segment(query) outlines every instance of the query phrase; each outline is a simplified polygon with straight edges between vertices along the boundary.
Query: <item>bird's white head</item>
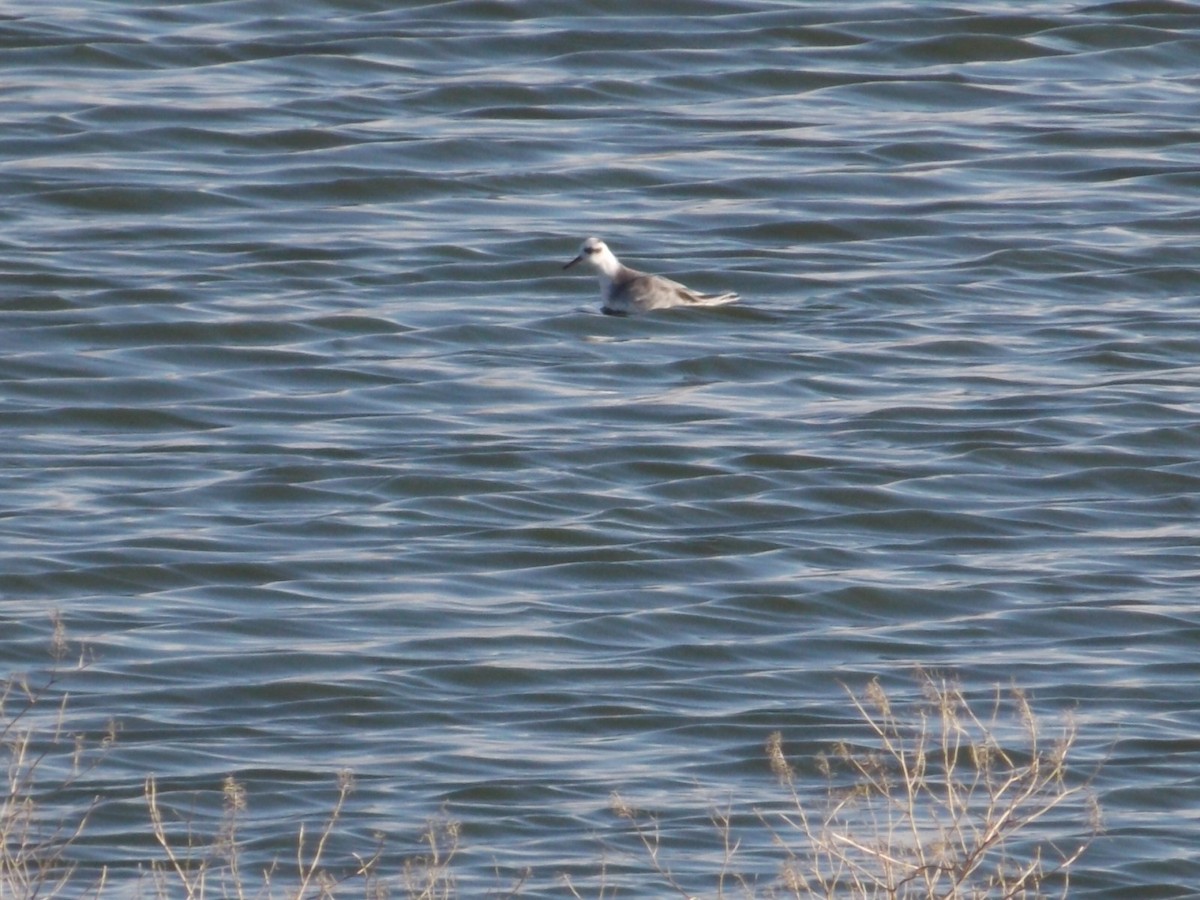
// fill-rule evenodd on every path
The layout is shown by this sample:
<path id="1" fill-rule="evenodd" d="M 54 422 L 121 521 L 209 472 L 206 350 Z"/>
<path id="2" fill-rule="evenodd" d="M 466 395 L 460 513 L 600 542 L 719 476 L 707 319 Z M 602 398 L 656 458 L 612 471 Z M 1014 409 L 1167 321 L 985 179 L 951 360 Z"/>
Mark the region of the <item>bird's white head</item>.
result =
<path id="1" fill-rule="evenodd" d="M 604 241 L 596 237 L 588 237 L 581 245 L 578 255 L 564 266 L 564 270 L 582 261 L 587 263 L 595 269 L 602 275 L 612 278 L 620 268 L 620 264 Z"/>

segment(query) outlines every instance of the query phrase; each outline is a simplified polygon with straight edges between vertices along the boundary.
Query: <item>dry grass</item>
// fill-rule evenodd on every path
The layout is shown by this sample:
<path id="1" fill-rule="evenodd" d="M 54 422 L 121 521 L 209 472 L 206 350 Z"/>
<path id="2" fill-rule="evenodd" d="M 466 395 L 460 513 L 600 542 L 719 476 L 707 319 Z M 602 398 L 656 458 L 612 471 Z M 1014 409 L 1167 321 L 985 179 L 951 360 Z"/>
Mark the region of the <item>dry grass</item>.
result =
<path id="1" fill-rule="evenodd" d="M 223 785 L 223 816 L 216 834 L 208 838 L 198 836 L 186 818 L 170 816 L 160 800 L 155 777 L 147 778 L 144 788 L 151 828 L 165 858 L 149 862 L 157 896 L 205 900 L 212 897 L 244 900 L 248 897 L 321 898 L 331 898 L 353 881 L 355 892 L 372 899 L 388 896 L 376 873 L 381 847 L 367 857 L 355 855 L 353 864 L 341 867 L 339 874 L 325 866 L 326 847 L 338 824 L 354 786 L 353 776 L 346 770 L 338 775 L 336 798 L 321 830 L 313 837 L 302 824 L 297 835 L 294 860 L 275 860 L 268 868 L 248 875 L 242 862 L 238 831 L 241 816 L 247 807 L 244 787 L 230 776 Z M 172 837 L 169 831 L 183 832 Z M 422 898 L 436 895 L 414 894 Z"/>
<path id="2" fill-rule="evenodd" d="M 1048 739 L 1024 694 L 1015 688 L 973 706 L 957 683 L 921 672 L 921 698 L 898 707 L 877 682 L 850 696 L 867 740 L 838 746 L 817 761 L 824 789 L 801 785 L 778 732 L 766 742 L 766 760 L 785 793 L 780 810 L 756 813 L 755 845 L 773 844 L 782 855 L 779 876 L 764 886 L 739 868 L 741 860 L 732 807 L 711 812 L 721 863 L 708 877 L 707 897 L 778 897 L 865 900 L 1029 900 L 1068 893 L 1070 872 L 1099 827 L 1099 815 L 1087 784 L 1071 778 L 1066 764 L 1076 736 L 1071 721 Z M 459 894 L 454 868 L 460 840 L 459 825 L 444 814 L 425 825 L 420 851 L 409 855 L 391 878 L 381 874 L 382 841 L 367 855 L 350 854 L 332 866 L 327 860 L 355 783 L 349 772 L 342 772 L 330 811 L 316 832 L 300 826 L 292 856 L 252 869 L 243 860 L 245 844 L 238 831 L 248 803 L 244 787 L 231 776 L 222 785 L 222 815 L 211 835 L 197 834 L 188 812 L 171 806 L 152 775 L 143 783 L 148 822 L 161 856 L 146 861 L 143 895 L 191 900 L 329 900 L 341 896 L 450 900 Z M 6 754 L 6 783 L 0 799 L 0 900 L 106 896 L 107 870 L 83 878 L 70 852 L 87 827 L 96 799 L 79 809 L 77 780 L 100 762 L 116 735 L 115 725 L 93 740 L 69 732 L 65 725 L 68 699 L 59 682 L 71 669 L 87 665 L 84 651 L 75 664 L 60 621 L 56 618 L 50 671 L 38 684 L 17 675 L 0 684 L 0 753 Z M 668 864 L 657 819 L 613 793 L 609 806 L 640 847 L 632 861 L 645 869 L 635 893 L 643 896 L 653 883 L 679 897 L 695 898 Z M 601 862 L 590 896 L 605 900 L 622 894 Z M 524 871 L 513 885 L 491 896 L 519 897 L 533 873 Z M 564 875 L 562 895 L 584 900 L 583 890 Z M 1080 835 L 1065 844 L 1048 836 L 1064 829 Z"/>
<path id="3" fill-rule="evenodd" d="M 781 733 L 773 733 L 766 742 L 766 755 L 774 776 L 787 793 L 788 809 L 756 817 L 784 858 L 778 880 L 762 888 L 736 868 L 739 847 L 729 810 L 712 813 L 725 861 L 712 879 L 711 897 L 791 897 L 800 900 L 1016 900 L 1068 895 L 1070 871 L 1100 827 L 1099 812 L 1087 783 L 1071 782 L 1065 765 L 1076 736 L 1071 721 L 1049 740 L 1021 690 L 998 691 L 979 713 L 956 682 L 920 672 L 921 698 L 898 709 L 877 681 L 849 697 L 871 740 L 858 745 L 841 744 L 817 760 L 825 791 L 816 793 L 798 786 L 796 771 L 785 754 Z M 657 820 L 613 794 L 612 811 L 630 825 L 657 880 L 680 897 L 693 898 L 664 859 Z M 1075 816 L 1077 837 L 1064 845 L 1038 826 L 1059 809 Z"/>
<path id="4" fill-rule="evenodd" d="M 828 786 L 823 807 L 813 810 L 801 799 L 778 732 L 767 741 L 767 753 L 774 775 L 790 794 L 793 810 L 782 818 L 787 830 L 776 831 L 777 842 L 789 855 L 782 876 L 788 892 L 798 898 L 1028 898 L 1049 896 L 1052 883 L 1063 897 L 1069 889 L 1069 872 L 1099 828 L 1099 813 L 1087 783 L 1070 783 L 1065 766 L 1076 735 L 1071 721 L 1048 740 L 1022 691 L 997 692 L 983 713 L 978 713 L 955 682 L 921 672 L 922 699 L 898 712 L 877 681 L 850 699 L 875 740 L 869 749 L 840 745 L 821 764 Z M 1064 847 L 1036 829 L 1037 823 L 1071 802 L 1082 812 L 1084 836 Z"/>
<path id="5" fill-rule="evenodd" d="M 80 810 L 77 802 L 66 799 L 80 778 L 97 766 L 115 738 L 116 724 L 111 722 L 105 734 L 90 743 L 85 734 L 68 732 L 65 724 L 69 696 L 58 688 L 67 673 L 87 666 L 87 648 L 79 649 L 74 664 L 61 617 L 53 616 L 50 671 L 39 682 L 18 674 L 0 684 L 0 753 L 4 753 L 5 781 L 0 800 L 0 899 L 63 895 L 69 884 L 75 896 L 100 895 L 107 879 L 105 870 L 84 888 L 79 887 L 78 866 L 70 860 L 69 851 L 84 831 L 97 800 L 93 800 Z"/>
<path id="6" fill-rule="evenodd" d="M 459 824 L 448 818 L 442 817 L 428 822 L 421 839 L 428 847 L 428 851 L 410 857 L 404 861 L 403 877 L 405 894 L 410 900 L 448 900 L 456 895 L 456 884 L 451 865 L 459 846 Z"/>

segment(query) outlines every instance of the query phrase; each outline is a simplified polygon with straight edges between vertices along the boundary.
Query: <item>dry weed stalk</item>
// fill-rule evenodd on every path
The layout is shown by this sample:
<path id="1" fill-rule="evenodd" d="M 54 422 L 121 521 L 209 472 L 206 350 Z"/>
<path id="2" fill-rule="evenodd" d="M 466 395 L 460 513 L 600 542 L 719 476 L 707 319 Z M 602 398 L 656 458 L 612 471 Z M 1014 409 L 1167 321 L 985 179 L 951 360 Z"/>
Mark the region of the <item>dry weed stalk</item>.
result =
<path id="1" fill-rule="evenodd" d="M 1053 742 L 1046 743 L 1024 693 L 1014 689 L 1006 695 L 998 691 L 985 718 L 975 712 L 956 683 L 920 672 L 925 698 L 911 709 L 898 713 L 877 681 L 850 699 L 879 746 L 869 751 L 840 744 L 822 765 L 829 787 L 824 808 L 814 814 L 801 799 L 778 732 L 769 738 L 766 749 L 773 773 L 790 794 L 794 811 L 783 818 L 804 840 L 797 851 L 793 835 L 775 833 L 776 840 L 789 855 L 782 874 L 785 889 L 796 898 L 1023 898 L 1044 897 L 1049 876 L 1060 876 L 1062 895 L 1067 892 L 1069 871 L 1091 841 L 1089 837 L 1068 850 L 1029 832 L 1032 825 L 1071 799 L 1090 803 L 1093 833 L 1098 821 L 1085 784 L 1070 785 L 1065 778 L 1066 759 L 1076 735 L 1070 722 Z"/>
<path id="2" fill-rule="evenodd" d="M 984 715 L 977 714 L 957 683 L 919 671 L 923 699 L 898 710 L 877 681 L 869 684 L 861 694 L 847 693 L 871 736 L 871 747 L 839 744 L 816 764 L 827 785 L 824 801 L 810 805 L 797 785 L 797 773 L 785 755 L 781 733 L 775 732 L 765 743 L 771 771 L 789 794 L 790 810 L 782 814 L 783 829 L 762 814 L 758 815 L 786 856 L 779 881 L 763 891 L 767 897 L 789 896 L 802 900 L 1022 900 L 1047 897 L 1054 878 L 1063 897 L 1069 888 L 1069 873 L 1099 828 L 1099 813 L 1086 783 L 1069 783 L 1065 764 L 1076 737 L 1070 721 L 1058 736 L 1048 742 L 1023 692 L 998 690 Z M 630 823 L 654 873 L 677 895 L 690 897 L 664 860 L 657 820 L 613 793 L 610 804 L 613 814 Z M 721 900 L 732 883 L 745 898 L 761 895 L 754 881 L 731 867 L 740 844 L 734 837 L 729 810 L 710 814 L 723 843 L 725 860 L 715 878 L 715 897 Z M 1036 824 L 1065 803 L 1087 808 L 1091 833 L 1066 849 L 1037 833 Z"/>
<path id="3" fill-rule="evenodd" d="M 610 809 L 616 816 L 629 822 L 646 853 L 652 867 L 670 889 L 688 900 L 692 896 L 679 883 L 661 856 L 661 836 L 658 820 L 652 816 L 643 816 L 625 801 L 617 791 L 610 794 Z"/>
<path id="4" fill-rule="evenodd" d="M 421 838 L 422 842 L 428 846 L 427 852 L 406 859 L 404 863 L 404 879 L 407 896 L 412 900 L 449 900 L 456 895 L 456 882 L 451 869 L 452 862 L 458 850 L 460 833 L 459 823 L 443 816 L 428 822 Z"/>
<path id="5" fill-rule="evenodd" d="M 153 863 L 152 868 L 158 896 L 163 897 L 176 895 L 169 885 L 174 881 L 181 887 L 187 900 L 203 900 L 210 895 L 241 900 L 247 898 L 247 883 L 242 873 L 238 837 L 239 818 L 246 808 L 245 787 L 229 776 L 223 786 L 224 807 L 221 825 L 211 842 L 197 837 L 188 822 L 181 846 L 169 837 L 165 816 L 159 798 L 156 779 L 151 775 L 145 782 L 145 796 L 154 835 L 166 858 L 166 863 Z M 342 770 L 337 779 L 338 794 L 329 816 L 310 850 L 306 847 L 306 831 L 302 823 L 297 840 L 295 886 L 285 890 L 283 895 L 291 900 L 332 898 L 337 888 L 351 878 L 363 877 L 366 887 L 366 897 L 380 897 L 386 894 L 375 876 L 375 867 L 380 855 L 379 847 L 371 857 L 354 856 L 357 864 L 352 872 L 337 878 L 323 864 L 327 844 L 340 819 L 355 784 L 351 773 Z M 278 869 L 277 861 L 263 871 L 261 887 L 250 896 L 258 897 L 275 896 L 272 880 Z"/>
<path id="6" fill-rule="evenodd" d="M 115 739 L 116 723 L 110 722 L 105 734 L 93 746 L 83 734 L 67 734 L 65 723 L 68 696 L 65 692 L 51 711 L 49 721 L 39 719 L 39 712 L 50 703 L 64 675 L 64 662 L 72 652 L 61 617 L 56 612 L 52 617 L 51 667 L 47 675 L 35 682 L 23 675 L 13 675 L 0 684 L 0 751 L 4 756 L 5 785 L 0 793 L 0 898 L 19 900 L 42 896 L 51 897 L 65 893 L 69 885 L 81 895 L 100 895 L 108 876 L 105 868 L 86 888 L 76 884 L 77 864 L 69 859 L 70 848 L 79 839 L 98 800 L 93 798 L 80 813 L 54 813 L 60 797 L 98 764 Z M 74 671 L 82 670 L 88 663 L 87 649 L 81 646 Z M 43 784 L 47 768 L 58 769 L 48 787 Z M 62 759 L 69 761 L 64 775 Z"/>
<path id="7" fill-rule="evenodd" d="M 636 810 L 617 791 L 610 794 L 610 809 L 617 817 L 629 822 L 638 840 L 649 859 L 651 868 L 670 890 L 688 900 L 696 900 L 695 896 L 684 887 L 673 873 L 663 856 L 661 834 L 658 820 L 653 815 Z M 727 887 L 731 884 L 736 885 L 741 895 L 751 899 L 754 895 L 754 885 L 743 875 L 733 871 L 733 864 L 741 842 L 734 837 L 731 808 L 712 808 L 709 818 L 721 839 L 723 855 L 721 867 L 716 878 L 716 899 L 723 900 L 728 896 Z M 567 885 L 575 899 L 581 897 L 568 880 Z M 602 879 L 600 898 L 604 897 L 605 886 Z"/>

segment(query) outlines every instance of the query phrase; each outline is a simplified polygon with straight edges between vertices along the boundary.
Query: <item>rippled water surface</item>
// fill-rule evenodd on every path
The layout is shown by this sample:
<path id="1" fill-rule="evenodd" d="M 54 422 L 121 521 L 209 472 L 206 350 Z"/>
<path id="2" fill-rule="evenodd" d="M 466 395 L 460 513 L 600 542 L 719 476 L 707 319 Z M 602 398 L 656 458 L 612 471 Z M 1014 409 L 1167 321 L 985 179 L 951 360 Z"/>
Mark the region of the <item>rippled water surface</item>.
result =
<path id="1" fill-rule="evenodd" d="M 1 13 L 0 568 L 5 671 L 43 671 L 55 608 L 95 660 L 68 684 L 77 728 L 120 722 L 117 744 L 85 786 L 102 799 L 77 853 L 120 891 L 154 853 L 140 785 L 155 772 L 163 799 L 209 828 L 226 774 L 246 783 L 251 862 L 287 853 L 300 822 L 319 823 L 343 766 L 358 778 L 335 853 L 366 852 L 381 831 L 392 870 L 442 805 L 463 824 L 459 890 L 477 896 L 532 866 L 527 894 L 564 896 L 559 873 L 592 871 L 629 830 L 606 810 L 613 789 L 657 814 L 689 891 L 713 893 L 709 805 L 730 800 L 744 812 L 776 796 L 761 745 L 778 728 L 801 767 L 837 738 L 867 740 L 843 691 L 877 677 L 903 698 L 915 664 L 953 673 L 974 696 L 1015 680 L 1052 728 L 1074 708 L 1079 772 L 1093 772 L 1106 826 L 1071 881 L 1077 897 L 1191 897 L 1200 881 L 1200 563 L 1200 277 L 1200 7 L 1179 2 L 1053 3 L 487 2 L 36 3 L 24 0 Z M 603 235 L 625 263 L 744 298 L 736 307 L 604 318 L 594 278 L 560 270 L 587 234 Z M 750 829 L 747 865 L 767 884 L 780 861 Z M 666 895 L 643 872 L 637 896 Z"/>

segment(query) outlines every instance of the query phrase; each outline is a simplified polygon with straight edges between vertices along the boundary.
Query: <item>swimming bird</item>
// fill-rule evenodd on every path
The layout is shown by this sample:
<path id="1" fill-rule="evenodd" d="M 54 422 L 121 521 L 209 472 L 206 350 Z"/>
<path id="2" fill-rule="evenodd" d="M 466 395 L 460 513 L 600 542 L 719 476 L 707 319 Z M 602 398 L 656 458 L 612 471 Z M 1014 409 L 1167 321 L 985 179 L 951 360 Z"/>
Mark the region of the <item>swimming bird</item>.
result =
<path id="1" fill-rule="evenodd" d="M 611 315 L 624 315 L 677 306 L 713 306 L 737 301 L 738 295 L 732 292 L 716 295 L 699 294 L 670 279 L 637 271 L 622 265 L 606 244 L 597 237 L 589 237 L 582 243 L 578 255 L 562 268 L 567 269 L 582 261 L 587 263 L 597 272 L 601 286 L 602 312 Z"/>

